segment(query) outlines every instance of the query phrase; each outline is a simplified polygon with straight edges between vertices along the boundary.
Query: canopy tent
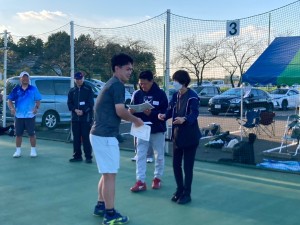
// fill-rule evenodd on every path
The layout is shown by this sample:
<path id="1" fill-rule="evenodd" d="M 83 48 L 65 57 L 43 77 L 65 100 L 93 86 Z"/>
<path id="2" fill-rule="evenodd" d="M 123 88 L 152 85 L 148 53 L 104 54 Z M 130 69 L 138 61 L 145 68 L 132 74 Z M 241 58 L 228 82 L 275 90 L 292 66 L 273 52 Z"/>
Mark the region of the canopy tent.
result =
<path id="1" fill-rule="evenodd" d="M 242 79 L 243 82 L 247 82 L 251 84 L 260 84 L 264 85 L 271 84 L 275 85 L 282 84 L 292 85 L 296 83 L 300 83 L 300 36 L 295 36 L 293 37 L 277 37 L 259 57 L 253 64 L 246 72 L 243 76 Z"/>

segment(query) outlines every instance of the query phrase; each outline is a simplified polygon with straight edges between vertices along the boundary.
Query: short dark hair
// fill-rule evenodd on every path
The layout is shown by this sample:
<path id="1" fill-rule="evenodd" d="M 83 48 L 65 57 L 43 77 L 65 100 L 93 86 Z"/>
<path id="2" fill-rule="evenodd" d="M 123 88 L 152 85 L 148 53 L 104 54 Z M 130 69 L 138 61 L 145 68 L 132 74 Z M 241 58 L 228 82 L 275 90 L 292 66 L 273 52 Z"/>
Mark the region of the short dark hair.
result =
<path id="1" fill-rule="evenodd" d="M 133 64 L 133 59 L 128 55 L 124 53 L 120 53 L 115 55 L 114 55 L 111 60 L 111 67 L 113 72 L 115 72 L 115 66 L 119 66 L 120 67 L 126 65 L 130 63 Z"/>
<path id="2" fill-rule="evenodd" d="M 191 79 L 188 72 L 184 70 L 179 70 L 177 71 L 173 74 L 172 79 L 177 81 L 181 84 L 187 87 L 189 84 L 191 80 Z"/>
<path id="3" fill-rule="evenodd" d="M 139 79 L 145 79 L 149 81 L 152 81 L 154 77 L 152 72 L 149 70 L 145 70 L 147 71 L 142 71 L 139 75 Z"/>

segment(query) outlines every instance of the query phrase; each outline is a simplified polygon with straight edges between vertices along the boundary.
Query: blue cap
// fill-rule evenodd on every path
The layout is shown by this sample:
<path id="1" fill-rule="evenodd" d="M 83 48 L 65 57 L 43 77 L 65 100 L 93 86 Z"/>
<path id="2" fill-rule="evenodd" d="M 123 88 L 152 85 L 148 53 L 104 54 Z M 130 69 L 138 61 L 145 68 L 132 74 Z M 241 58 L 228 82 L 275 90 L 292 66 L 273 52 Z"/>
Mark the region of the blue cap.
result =
<path id="1" fill-rule="evenodd" d="M 84 76 L 82 72 L 78 72 L 74 74 L 74 78 L 77 80 L 81 80 Z"/>

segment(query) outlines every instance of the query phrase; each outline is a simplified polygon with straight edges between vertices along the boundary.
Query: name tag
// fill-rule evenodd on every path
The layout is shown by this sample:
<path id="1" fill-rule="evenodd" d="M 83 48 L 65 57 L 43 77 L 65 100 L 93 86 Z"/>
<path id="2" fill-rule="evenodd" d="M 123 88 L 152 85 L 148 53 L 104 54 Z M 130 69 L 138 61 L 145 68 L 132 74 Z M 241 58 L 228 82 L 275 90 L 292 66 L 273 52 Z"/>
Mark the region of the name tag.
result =
<path id="1" fill-rule="evenodd" d="M 79 105 L 85 105 L 85 102 L 80 102 Z"/>
<path id="2" fill-rule="evenodd" d="M 159 105 L 159 101 L 153 101 L 153 105 Z"/>

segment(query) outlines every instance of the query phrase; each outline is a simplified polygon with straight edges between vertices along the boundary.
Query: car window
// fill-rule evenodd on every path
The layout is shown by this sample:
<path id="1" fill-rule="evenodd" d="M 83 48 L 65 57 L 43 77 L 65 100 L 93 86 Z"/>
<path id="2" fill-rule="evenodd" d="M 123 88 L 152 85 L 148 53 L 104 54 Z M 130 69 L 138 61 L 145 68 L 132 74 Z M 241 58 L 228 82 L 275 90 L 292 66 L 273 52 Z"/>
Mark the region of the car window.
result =
<path id="1" fill-rule="evenodd" d="M 98 95 L 101 91 L 101 89 L 97 86 L 92 84 L 91 82 L 85 81 L 85 84 L 91 87 L 93 92 L 94 92 L 94 94 Z"/>
<path id="2" fill-rule="evenodd" d="M 285 95 L 288 91 L 288 89 L 276 89 L 270 92 L 272 94 L 276 94 Z"/>
<path id="3" fill-rule="evenodd" d="M 268 97 L 267 94 L 262 90 L 258 89 L 256 90 L 258 95 L 258 96 L 266 98 Z"/>
<path id="4" fill-rule="evenodd" d="M 55 80 L 54 83 L 55 91 L 56 95 L 68 95 L 68 93 L 71 87 L 70 86 L 70 81 L 68 80 Z"/>
<path id="5" fill-rule="evenodd" d="M 253 97 L 255 97 L 259 96 L 259 92 L 255 89 L 252 89 L 250 93 L 251 95 L 252 93 Z"/>
<path id="6" fill-rule="evenodd" d="M 241 96 L 241 89 L 239 88 L 233 88 L 231 89 L 230 89 L 222 93 L 221 95 L 230 95 L 237 96 Z M 248 91 L 244 92 L 247 93 L 247 92 Z"/>
<path id="7" fill-rule="evenodd" d="M 299 94 L 296 92 L 297 91 L 291 90 L 288 92 L 288 96 L 291 96 Z"/>
<path id="8" fill-rule="evenodd" d="M 209 95 L 213 95 L 214 93 L 214 88 L 206 88 L 205 92 Z"/>
<path id="9" fill-rule="evenodd" d="M 45 95 L 54 95 L 55 93 L 54 89 L 53 82 L 52 80 L 37 80 L 36 79 L 35 84 L 38 89 L 40 93 L 40 94 Z"/>
<path id="10" fill-rule="evenodd" d="M 6 93 L 9 94 L 10 94 L 14 87 L 18 85 L 19 83 L 19 79 L 8 79 L 7 81 L 7 85 L 6 89 L 7 87 Z"/>

